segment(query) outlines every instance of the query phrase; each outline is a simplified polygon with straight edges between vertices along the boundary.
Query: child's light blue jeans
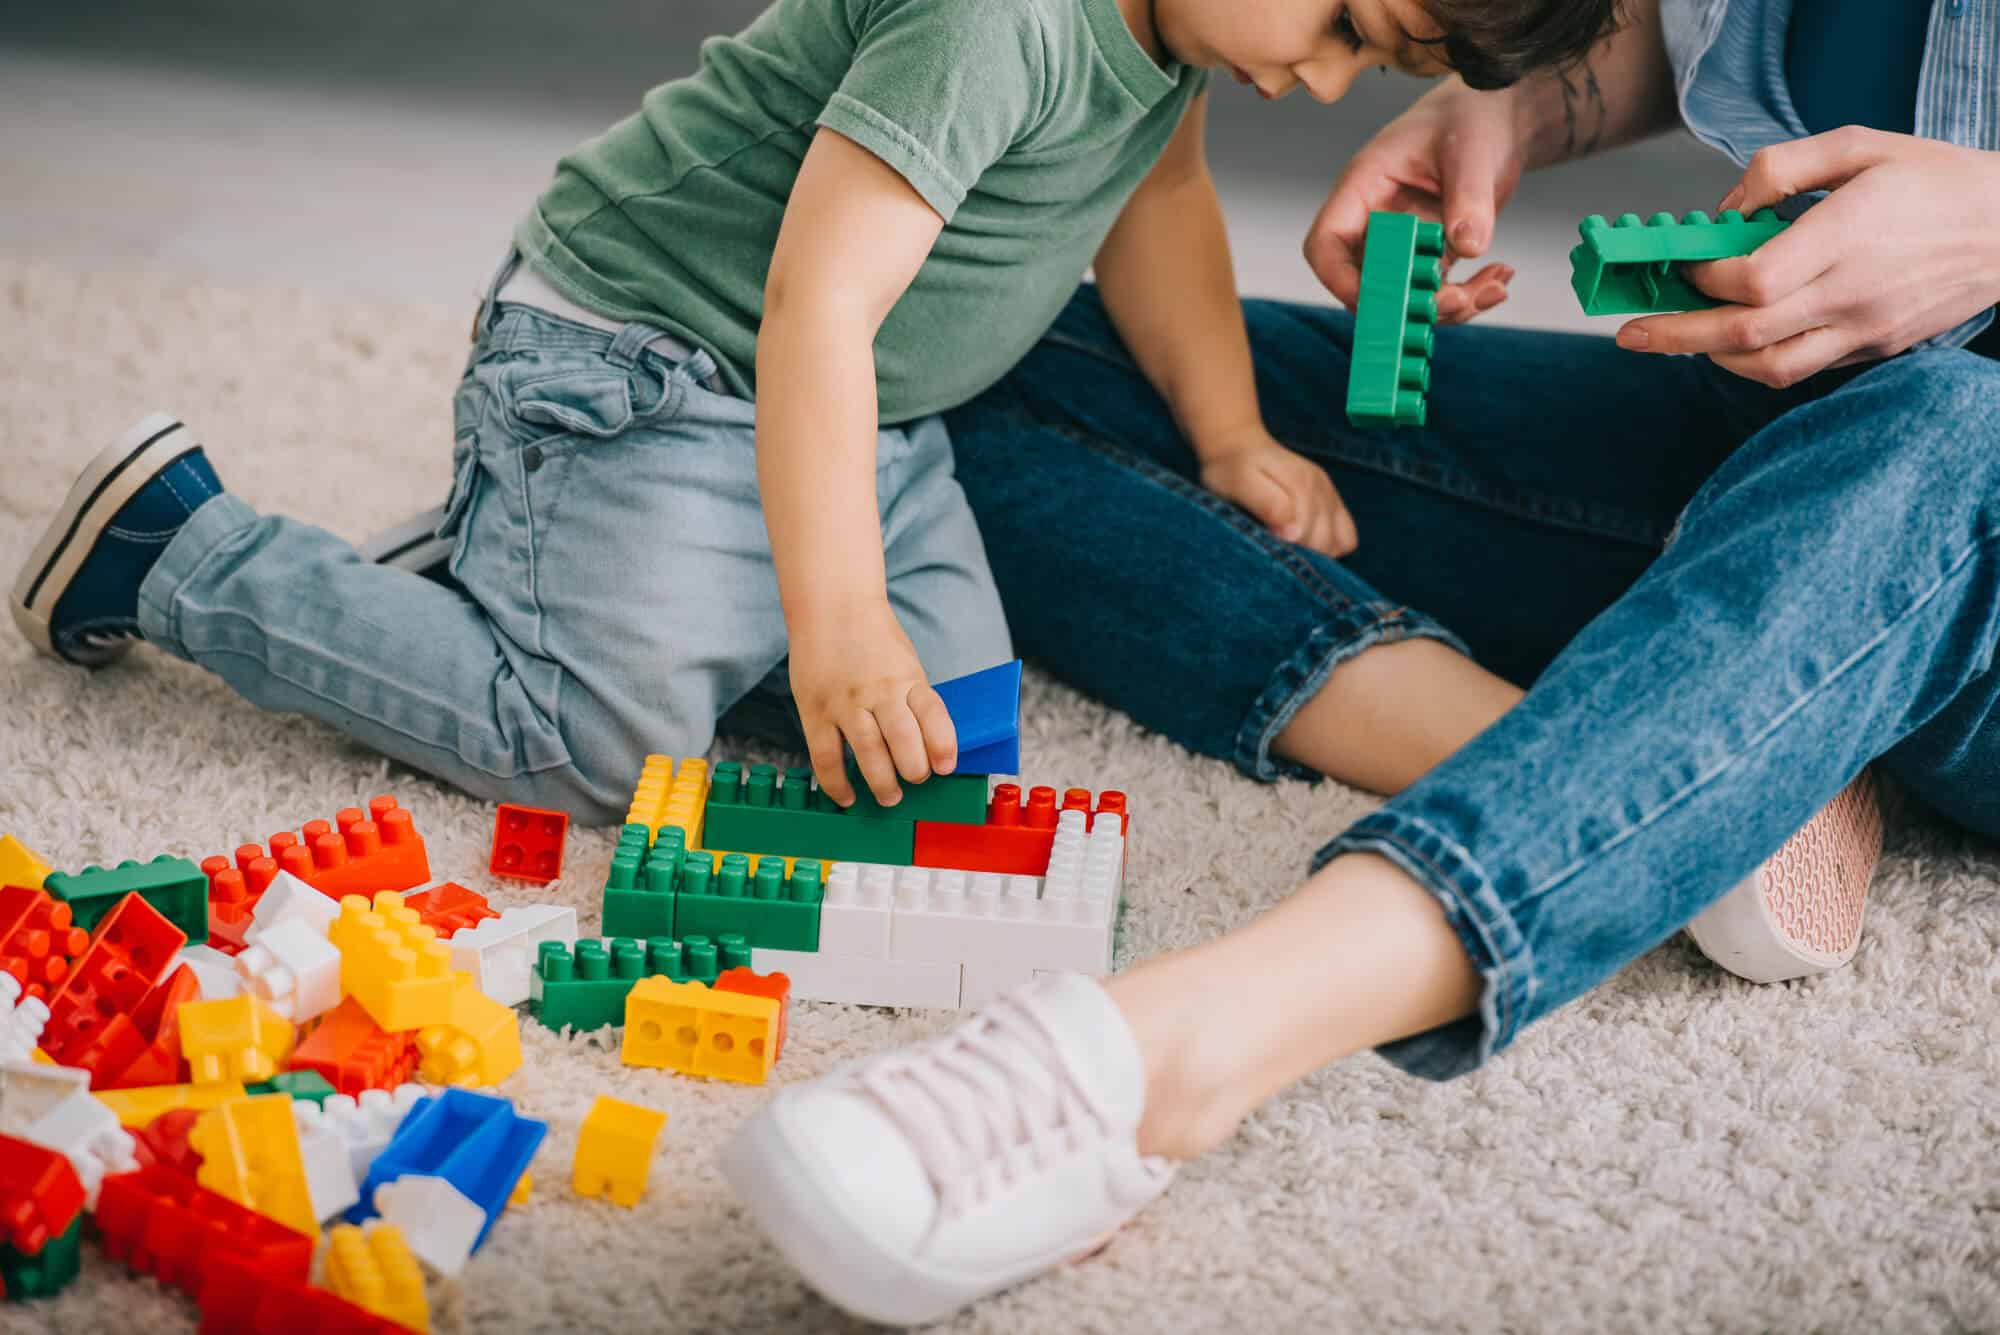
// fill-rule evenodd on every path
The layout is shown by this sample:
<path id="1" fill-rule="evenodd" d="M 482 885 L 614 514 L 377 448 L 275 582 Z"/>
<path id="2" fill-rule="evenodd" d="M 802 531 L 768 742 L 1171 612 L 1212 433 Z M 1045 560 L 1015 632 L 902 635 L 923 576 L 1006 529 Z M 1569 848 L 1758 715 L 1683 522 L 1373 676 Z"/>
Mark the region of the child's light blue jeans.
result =
<path id="1" fill-rule="evenodd" d="M 1924 351 L 1773 392 L 1694 359 L 1634 355 L 1603 339 L 1468 325 L 1439 330 L 1427 429 L 1352 430 L 1342 412 L 1353 323 L 1343 311 L 1263 302 L 1245 303 L 1264 414 L 1276 437 L 1326 466 L 1358 523 L 1360 548 L 1341 562 L 1281 542 L 1246 514 L 1199 487 L 1193 455 L 1086 288 L 1013 375 L 950 415 L 960 478 L 979 518 L 1022 652 L 1183 744 L 1269 779 L 1284 770 L 1271 743 L 1337 665 L 1375 643 L 1422 634 L 1462 644 L 1494 671 L 1533 688 L 1513 711 L 1410 789 L 1327 845 L 1319 858 L 1365 849 L 1390 857 L 1435 894 L 1487 984 L 1480 1016 L 1386 1049 L 1407 1070 L 1440 1078 L 1470 1069 L 1545 1014 L 1663 941 L 1747 874 L 1873 759 L 1959 823 L 2000 836 L 2000 674 L 1993 669 L 2000 593 L 2000 364 L 1972 351 Z M 1043 597 L 1039 571 L 1090 569 L 1090 605 Z"/>
<path id="2" fill-rule="evenodd" d="M 726 712 L 733 727 L 789 738 L 797 734 L 783 665 L 788 643 L 756 480 L 753 404 L 707 389 L 715 367 L 704 351 L 677 363 L 651 349 L 661 331 L 635 324 L 614 336 L 521 305 L 488 302 L 456 403 L 455 479 L 442 532 L 457 538 L 450 565 L 463 591 L 362 561 L 347 542 L 297 519 L 259 515 L 235 495 L 218 496 L 196 512 L 141 585 L 139 621 L 148 640 L 210 669 L 258 706 L 310 714 L 395 759 L 483 796 L 552 806 L 597 823 L 621 820 L 647 753 L 702 754 Z M 890 601 L 933 681 L 964 674 L 1012 657 L 1006 626 L 940 418 L 879 432 L 876 455 L 880 532 L 855 535 L 884 545 Z"/>

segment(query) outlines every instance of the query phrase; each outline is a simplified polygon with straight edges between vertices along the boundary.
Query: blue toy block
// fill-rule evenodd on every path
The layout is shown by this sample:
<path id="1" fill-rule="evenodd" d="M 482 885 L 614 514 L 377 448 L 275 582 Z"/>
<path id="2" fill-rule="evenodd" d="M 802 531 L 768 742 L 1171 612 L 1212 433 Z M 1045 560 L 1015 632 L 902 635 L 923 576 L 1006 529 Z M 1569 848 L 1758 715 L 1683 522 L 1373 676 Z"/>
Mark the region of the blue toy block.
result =
<path id="1" fill-rule="evenodd" d="M 959 753 L 955 774 L 1018 774 L 1020 767 L 1019 732 L 1022 662 L 1014 661 L 935 685 L 956 728 Z"/>
<path id="2" fill-rule="evenodd" d="M 417 1099 L 389 1143 L 376 1158 L 360 1189 L 360 1201 L 347 1212 L 348 1222 L 359 1223 L 375 1214 L 373 1203 L 376 1187 L 406 1175 L 421 1174 L 443 1178 L 484 1211 L 487 1218 L 473 1246 L 478 1251 L 547 1132 L 547 1123 L 518 1116 L 509 1100 L 453 1087 L 434 1098 Z"/>

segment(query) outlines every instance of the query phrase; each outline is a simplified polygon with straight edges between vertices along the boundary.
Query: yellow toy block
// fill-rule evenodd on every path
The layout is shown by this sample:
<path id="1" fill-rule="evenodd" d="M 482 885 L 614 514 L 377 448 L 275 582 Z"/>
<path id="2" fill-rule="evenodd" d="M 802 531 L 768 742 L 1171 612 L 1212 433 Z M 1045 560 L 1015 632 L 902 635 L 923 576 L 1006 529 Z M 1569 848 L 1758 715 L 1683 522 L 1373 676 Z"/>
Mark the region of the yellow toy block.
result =
<path id="1" fill-rule="evenodd" d="M 54 1059 L 37 1046 L 31 1053 L 31 1060 L 36 1063 L 51 1065 L 57 1065 Z"/>
<path id="2" fill-rule="evenodd" d="M 338 1225 L 329 1232 L 325 1271 L 328 1290 L 378 1316 L 414 1332 L 429 1332 L 430 1316 L 422 1273 L 398 1227 L 383 1221 L 373 1221 L 367 1229 L 351 1224 Z"/>
<path id="3" fill-rule="evenodd" d="M 183 1004 L 177 1012 L 182 1050 L 195 1084 L 213 1084 L 225 1082 L 256 1083 L 271 1079 L 294 1050 L 295 1027 L 275 1013 L 264 1001 L 248 993 L 236 997 Z"/>
<path id="4" fill-rule="evenodd" d="M 420 1078 L 428 1083 L 469 1087 L 496 1085 L 520 1067 L 523 1059 L 517 1015 L 513 1009 L 485 995 L 468 981 L 455 990 L 447 1023 L 420 1029 L 416 1040 L 421 1055 Z"/>
<path id="5" fill-rule="evenodd" d="M 179 1109 L 207 1110 L 247 1097 L 244 1085 L 234 1082 L 162 1085 L 93 1091 L 93 1096 L 110 1109 L 123 1127 L 130 1129 L 142 1129 L 163 1113 Z"/>
<path id="6" fill-rule="evenodd" d="M 762 1084 L 771 1069 L 779 1004 L 775 998 L 714 991 L 701 982 L 677 983 L 659 975 L 636 982 L 627 998 L 625 1035 L 621 1055 L 624 1064 L 660 1068 L 745 1083 Z"/>
<path id="7" fill-rule="evenodd" d="M 310 1236 L 318 1235 L 318 1219 L 313 1211 L 290 1097 L 282 1093 L 244 1098 L 201 1113 L 188 1132 L 188 1146 L 203 1157 L 196 1177 L 199 1184 Z"/>
<path id="8" fill-rule="evenodd" d="M 329 939 L 341 952 L 341 985 L 383 1030 L 397 1032 L 447 1023 L 459 975 L 453 973 L 449 946 L 404 903 L 402 894 L 387 891 L 376 894 L 372 903 L 358 895 L 343 897 L 339 915 L 330 926 Z"/>
<path id="9" fill-rule="evenodd" d="M 9 885 L 41 889 L 52 869 L 49 864 L 11 834 L 0 835 L 0 887 Z"/>
<path id="10" fill-rule="evenodd" d="M 530 1198 L 533 1186 L 532 1178 L 530 1173 L 524 1172 L 511 1191 L 507 1202 L 509 1206 L 520 1206 L 526 1204 Z"/>
<path id="11" fill-rule="evenodd" d="M 573 1163 L 572 1187 L 578 1195 L 589 1197 L 608 1195 L 613 1202 L 628 1209 L 636 1205 L 644 1193 L 658 1136 L 668 1119 L 665 1113 L 600 1094 L 582 1123 Z"/>
<path id="12" fill-rule="evenodd" d="M 658 754 L 647 756 L 625 823 L 644 825 L 649 831 L 649 844 L 662 826 L 678 826 L 685 832 L 687 848 L 698 847 L 710 784 L 707 760 L 697 757 L 680 761 L 676 771 L 674 758 Z"/>

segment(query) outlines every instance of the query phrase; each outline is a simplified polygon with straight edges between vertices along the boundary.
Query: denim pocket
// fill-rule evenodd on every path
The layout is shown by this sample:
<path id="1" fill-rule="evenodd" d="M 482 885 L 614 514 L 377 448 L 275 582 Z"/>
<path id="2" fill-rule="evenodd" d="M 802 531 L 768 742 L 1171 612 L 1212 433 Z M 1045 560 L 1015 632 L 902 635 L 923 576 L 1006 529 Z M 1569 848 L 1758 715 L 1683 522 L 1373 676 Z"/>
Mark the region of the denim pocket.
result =
<path id="1" fill-rule="evenodd" d="M 602 368 L 566 370 L 517 381 L 511 388 L 510 399 L 514 414 L 525 423 L 598 438 L 617 436 L 631 424 L 635 416 L 630 374 L 608 365 Z"/>

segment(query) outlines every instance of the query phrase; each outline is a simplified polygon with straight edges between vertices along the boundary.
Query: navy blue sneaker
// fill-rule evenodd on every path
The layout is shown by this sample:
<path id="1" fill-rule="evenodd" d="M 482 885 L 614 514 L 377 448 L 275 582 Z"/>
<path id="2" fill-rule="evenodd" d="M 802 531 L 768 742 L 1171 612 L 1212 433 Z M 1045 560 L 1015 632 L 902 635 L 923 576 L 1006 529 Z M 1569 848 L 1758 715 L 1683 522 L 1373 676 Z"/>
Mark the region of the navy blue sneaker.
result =
<path id="1" fill-rule="evenodd" d="M 140 585 L 170 541 L 199 506 L 223 490 L 200 445 L 177 419 L 154 413 L 97 456 L 78 478 L 15 582 L 11 602 L 14 619 L 28 639 L 42 652 L 87 666 L 101 666 L 121 656 L 140 635 L 136 612 Z"/>

